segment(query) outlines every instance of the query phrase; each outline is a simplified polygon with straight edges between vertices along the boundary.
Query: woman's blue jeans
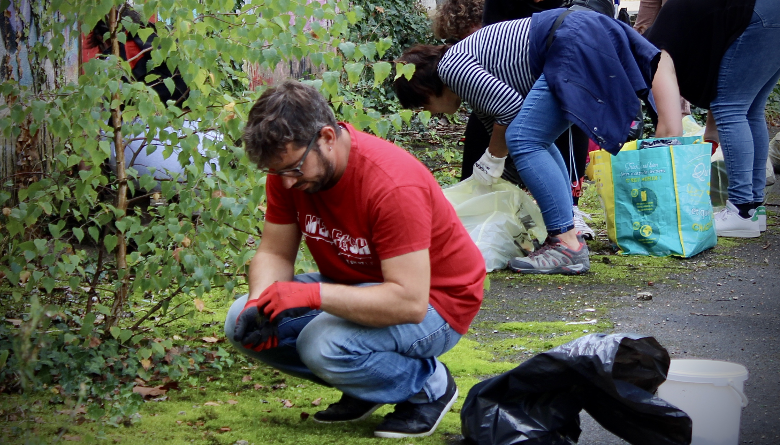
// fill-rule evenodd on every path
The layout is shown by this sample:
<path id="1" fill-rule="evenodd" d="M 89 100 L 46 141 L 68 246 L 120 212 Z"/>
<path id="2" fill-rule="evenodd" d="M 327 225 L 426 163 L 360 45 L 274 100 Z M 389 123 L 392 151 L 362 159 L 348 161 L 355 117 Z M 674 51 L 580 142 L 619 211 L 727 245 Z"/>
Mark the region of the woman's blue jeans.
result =
<path id="1" fill-rule="evenodd" d="M 243 295 L 232 304 L 225 321 L 225 336 L 241 352 L 283 372 L 328 386 L 332 386 L 353 397 L 377 403 L 397 403 L 409 400 L 414 403 L 425 403 L 436 400 L 446 392 L 447 372 L 437 358 L 453 347 L 461 338 L 431 305 L 422 323 L 397 325 L 383 328 L 366 327 L 315 309 L 300 317 L 283 319 L 279 324 L 279 345 L 275 348 L 259 352 L 247 349 L 233 339 L 235 321 L 245 305 L 247 296 Z M 294 282 L 333 282 L 318 273 L 296 275 Z"/>
<path id="2" fill-rule="evenodd" d="M 565 117 L 558 100 L 550 90 L 543 74 L 536 82 L 526 97 L 519 113 L 507 128 L 505 137 L 509 151 L 522 180 L 540 207 L 547 231 L 550 236 L 555 236 L 573 229 L 573 206 L 570 177 L 566 164 L 553 141 L 572 125 Z"/>
<path id="3" fill-rule="evenodd" d="M 767 98 L 780 78 L 780 0 L 757 0 L 752 18 L 747 28 L 726 51 L 720 65 L 716 96 L 709 106 L 716 122 L 729 181 L 728 192 L 729 200 L 734 204 L 758 203 L 763 201 L 766 178 L 765 170 L 769 144 L 765 112 Z"/>

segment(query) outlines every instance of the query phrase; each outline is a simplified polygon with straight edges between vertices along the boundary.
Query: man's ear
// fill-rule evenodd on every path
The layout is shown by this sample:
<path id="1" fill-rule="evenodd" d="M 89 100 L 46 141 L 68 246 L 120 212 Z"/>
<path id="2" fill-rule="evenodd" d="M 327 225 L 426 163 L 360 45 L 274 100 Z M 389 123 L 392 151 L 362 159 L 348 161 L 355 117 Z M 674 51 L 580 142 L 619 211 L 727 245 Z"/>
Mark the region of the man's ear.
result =
<path id="1" fill-rule="evenodd" d="M 336 142 L 338 137 L 334 128 L 330 126 L 326 126 L 321 129 L 320 135 L 326 147 L 332 147 Z"/>

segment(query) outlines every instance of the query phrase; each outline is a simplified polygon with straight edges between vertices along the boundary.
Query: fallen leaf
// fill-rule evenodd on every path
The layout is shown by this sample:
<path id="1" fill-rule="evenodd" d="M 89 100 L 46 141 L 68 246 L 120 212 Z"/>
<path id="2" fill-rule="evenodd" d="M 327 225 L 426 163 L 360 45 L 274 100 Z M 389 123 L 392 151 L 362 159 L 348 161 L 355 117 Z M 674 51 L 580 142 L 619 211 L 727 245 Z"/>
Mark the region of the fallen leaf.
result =
<path id="1" fill-rule="evenodd" d="M 293 402 L 287 399 L 284 399 L 282 402 L 284 407 L 286 408 L 290 408 L 294 406 Z"/>
<path id="2" fill-rule="evenodd" d="M 196 298 L 195 297 L 194 302 L 195 306 L 199 312 L 202 312 L 204 310 L 205 304 L 203 300 Z"/>
<path id="3" fill-rule="evenodd" d="M 177 420 L 176 423 L 180 425 L 183 424 L 183 421 L 179 420 Z"/>
<path id="4" fill-rule="evenodd" d="M 265 388 L 264 385 L 260 384 L 255 384 L 254 387 L 255 390 L 259 390 Z"/>
<path id="5" fill-rule="evenodd" d="M 178 247 L 176 248 L 175 248 L 172 254 L 174 258 L 177 262 L 181 262 L 181 253 L 184 249 L 182 247 Z"/>
<path id="6" fill-rule="evenodd" d="M 21 319 L 6 319 L 7 322 L 11 323 L 14 327 L 18 327 L 21 325 L 22 321 Z"/>
<path id="7" fill-rule="evenodd" d="M 140 361 L 144 370 L 148 370 L 151 366 L 151 361 L 148 359 L 143 359 Z"/>
<path id="8" fill-rule="evenodd" d="M 86 408 L 84 405 L 80 405 L 79 407 L 72 410 L 68 409 L 57 411 L 57 414 L 69 415 L 74 414 L 85 414 L 86 412 Z"/>
<path id="9" fill-rule="evenodd" d="M 81 437 L 76 435 L 63 435 L 62 438 L 63 440 L 72 441 L 81 441 Z"/>
<path id="10" fill-rule="evenodd" d="M 150 397 L 158 397 L 164 395 L 167 391 L 160 386 L 151 387 L 141 386 L 135 386 L 132 391 L 141 395 L 145 398 Z"/>
<path id="11" fill-rule="evenodd" d="M 234 400 L 230 399 L 232 400 L 227 400 L 227 403 L 231 405 L 235 405 L 239 403 L 238 401 Z"/>
<path id="12" fill-rule="evenodd" d="M 277 389 L 283 389 L 287 387 L 288 386 L 284 383 L 280 383 L 278 384 L 272 385 L 272 389 L 276 390 Z"/>
<path id="13" fill-rule="evenodd" d="M 220 404 L 216 402 L 209 401 L 209 402 L 204 403 L 204 406 L 220 406 Z"/>
<path id="14" fill-rule="evenodd" d="M 252 380 L 252 376 L 251 375 L 247 375 L 243 377 L 242 378 L 242 382 L 247 382 Z"/>
<path id="15" fill-rule="evenodd" d="M 164 383 L 161 387 L 162 389 L 169 390 L 179 390 L 179 382 L 177 381 L 169 381 Z"/>
<path id="16" fill-rule="evenodd" d="M 304 420 L 308 419 L 309 415 L 307 412 L 302 412 L 300 413 L 300 417 L 303 421 Z"/>
<path id="17" fill-rule="evenodd" d="M 89 343 L 89 347 L 94 348 L 100 345 L 103 342 L 97 337 L 91 337 Z"/>
<path id="18" fill-rule="evenodd" d="M 231 428 L 229 427 L 221 427 L 220 430 L 222 432 L 230 432 L 231 430 Z"/>
<path id="19" fill-rule="evenodd" d="M 26 284 L 26 283 L 31 275 L 31 272 L 29 271 L 24 271 L 19 274 L 19 284 L 22 285 Z"/>
<path id="20" fill-rule="evenodd" d="M 201 339 L 205 342 L 210 343 L 216 343 L 220 340 L 218 338 L 214 337 L 204 337 Z"/>
<path id="21" fill-rule="evenodd" d="M 319 397 L 311 402 L 313 406 L 320 406 L 322 399 L 322 397 Z"/>

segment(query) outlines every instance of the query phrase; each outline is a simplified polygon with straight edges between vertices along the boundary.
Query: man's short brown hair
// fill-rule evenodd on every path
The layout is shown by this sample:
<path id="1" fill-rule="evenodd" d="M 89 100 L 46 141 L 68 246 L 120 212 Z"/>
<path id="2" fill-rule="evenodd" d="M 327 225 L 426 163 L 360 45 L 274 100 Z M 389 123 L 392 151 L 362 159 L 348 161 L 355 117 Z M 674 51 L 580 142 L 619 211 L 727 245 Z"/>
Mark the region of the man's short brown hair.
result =
<path id="1" fill-rule="evenodd" d="M 403 108 L 418 108 L 426 105 L 431 97 L 441 96 L 445 86 L 438 75 L 437 66 L 445 53 L 452 45 L 424 45 L 420 44 L 407 49 L 396 61 L 415 64 L 415 71 L 410 81 L 403 76 L 394 81 L 393 88 Z"/>
<path id="2" fill-rule="evenodd" d="M 258 99 L 250 110 L 247 123 L 242 136 L 246 153 L 250 160 L 260 168 L 264 168 L 275 159 L 279 160 L 291 141 L 297 147 L 306 145 L 323 126 L 332 126 L 338 135 L 340 130 L 332 110 L 323 96 L 314 88 L 296 81 L 288 80 L 278 85 L 268 88 Z"/>

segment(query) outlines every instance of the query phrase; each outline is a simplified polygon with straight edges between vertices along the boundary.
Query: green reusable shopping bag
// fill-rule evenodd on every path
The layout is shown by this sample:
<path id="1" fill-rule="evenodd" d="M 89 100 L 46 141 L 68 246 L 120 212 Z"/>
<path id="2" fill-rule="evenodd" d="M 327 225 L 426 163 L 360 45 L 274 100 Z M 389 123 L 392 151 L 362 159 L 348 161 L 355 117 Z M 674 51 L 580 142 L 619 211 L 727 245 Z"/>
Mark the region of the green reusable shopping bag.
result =
<path id="1" fill-rule="evenodd" d="M 672 138 L 680 141 L 682 145 L 668 145 L 640 149 L 642 141 L 628 142 L 617 155 L 613 156 L 603 150 L 592 153 L 598 194 L 605 210 L 609 238 L 623 254 L 690 257 L 716 245 L 717 239 L 714 227 L 712 206 L 710 200 L 710 162 L 711 144 L 703 143 L 700 136 Z"/>

